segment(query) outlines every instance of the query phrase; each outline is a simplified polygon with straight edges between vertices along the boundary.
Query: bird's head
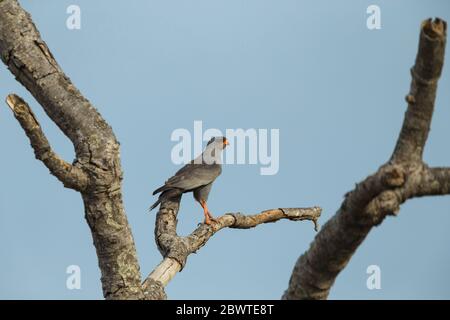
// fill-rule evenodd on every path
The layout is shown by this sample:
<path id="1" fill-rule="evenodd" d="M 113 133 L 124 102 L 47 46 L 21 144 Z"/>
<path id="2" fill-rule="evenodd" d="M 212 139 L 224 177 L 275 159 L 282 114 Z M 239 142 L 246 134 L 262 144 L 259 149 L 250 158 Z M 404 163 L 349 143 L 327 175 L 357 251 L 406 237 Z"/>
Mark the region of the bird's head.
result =
<path id="1" fill-rule="evenodd" d="M 224 137 L 214 137 L 209 140 L 209 141 L 204 151 L 201 156 L 202 162 L 208 164 L 217 164 L 221 163 L 221 156 L 222 152 L 229 143 L 227 139 Z"/>
<path id="2" fill-rule="evenodd" d="M 229 144 L 229 142 L 227 138 L 222 136 L 220 137 L 214 137 L 209 140 L 207 144 L 207 148 L 209 146 L 221 150 L 225 149 Z"/>

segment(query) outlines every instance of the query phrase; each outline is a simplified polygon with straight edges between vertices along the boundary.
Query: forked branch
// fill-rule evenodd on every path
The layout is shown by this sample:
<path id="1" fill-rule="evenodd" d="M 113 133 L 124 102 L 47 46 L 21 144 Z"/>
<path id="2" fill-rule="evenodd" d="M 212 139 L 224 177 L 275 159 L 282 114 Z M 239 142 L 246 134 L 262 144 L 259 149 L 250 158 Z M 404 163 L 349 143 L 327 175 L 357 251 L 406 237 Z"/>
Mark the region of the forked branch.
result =
<path id="1" fill-rule="evenodd" d="M 320 208 L 304 209 L 279 209 L 267 211 L 253 216 L 245 216 L 238 214 L 228 214 L 221 217 L 215 226 L 199 226 L 189 237 L 181 238 L 176 235 L 176 218 L 179 203 L 164 203 L 159 213 L 155 230 L 156 237 L 160 250 L 166 258 L 163 262 L 164 268 L 158 268 L 142 283 L 140 270 L 133 238 L 122 203 L 122 173 L 119 146 L 112 129 L 88 100 L 80 93 L 61 69 L 33 23 L 29 14 L 22 9 L 17 0 L 0 0 L 0 57 L 19 82 L 23 84 L 36 99 L 51 119 L 72 142 L 76 153 L 76 159 L 72 165 L 61 159 L 52 149 L 30 107 L 19 97 L 15 95 L 8 96 L 7 103 L 29 138 L 36 155 L 59 180 L 67 187 L 75 189 L 81 193 L 85 209 L 85 217 L 90 228 L 99 263 L 104 297 L 108 299 L 165 299 L 164 285 L 174 276 L 184 265 L 188 255 L 202 247 L 211 236 L 224 227 L 239 228 L 250 228 L 262 223 L 274 222 L 281 219 L 300 220 L 307 219 L 316 221 L 320 214 Z"/>
<path id="2" fill-rule="evenodd" d="M 59 179 L 67 188 L 71 188 L 80 191 L 84 190 L 87 186 L 88 182 L 88 177 L 82 169 L 76 165 L 71 165 L 59 157 L 52 149 L 36 117 L 26 102 L 17 95 L 12 94 L 7 97 L 6 102 L 28 137 L 37 159 L 43 162 L 53 175 Z"/>
<path id="3" fill-rule="evenodd" d="M 176 273 L 183 269 L 186 263 L 187 257 L 191 254 L 197 252 L 215 233 L 224 228 L 246 229 L 255 227 L 261 224 L 270 223 L 284 219 L 295 221 L 309 220 L 313 222 L 316 230 L 318 229 L 318 225 L 317 221 L 321 214 L 322 209 L 318 207 L 304 208 L 283 208 L 267 210 L 257 214 L 249 215 L 244 215 L 240 213 L 227 213 L 217 219 L 217 222 L 211 225 L 201 224 L 187 237 L 182 237 L 178 236 L 176 231 L 177 225 L 177 219 L 180 198 L 163 201 L 157 215 L 155 227 L 155 239 L 158 247 L 164 259 L 148 277 L 160 283 L 164 286 L 174 277 Z"/>
<path id="4" fill-rule="evenodd" d="M 396 215 L 402 203 L 411 198 L 430 195 L 450 194 L 450 179 L 449 168 L 429 168 L 421 159 L 430 128 L 437 88 L 437 83 L 442 71 L 446 39 L 446 22 L 440 19 L 428 20 L 422 22 L 419 43 L 419 48 L 415 64 L 411 71 L 412 77 L 411 89 L 406 98 L 408 105 L 403 124 L 394 152 L 389 162 L 382 166 L 376 173 L 357 185 L 355 189 L 347 194 L 339 210 L 324 226 L 316 236 L 309 249 L 297 261 L 290 279 L 288 288 L 284 294 L 283 299 L 326 299 L 337 276 L 344 269 L 359 246 L 373 227 L 379 225 L 387 215 Z"/>

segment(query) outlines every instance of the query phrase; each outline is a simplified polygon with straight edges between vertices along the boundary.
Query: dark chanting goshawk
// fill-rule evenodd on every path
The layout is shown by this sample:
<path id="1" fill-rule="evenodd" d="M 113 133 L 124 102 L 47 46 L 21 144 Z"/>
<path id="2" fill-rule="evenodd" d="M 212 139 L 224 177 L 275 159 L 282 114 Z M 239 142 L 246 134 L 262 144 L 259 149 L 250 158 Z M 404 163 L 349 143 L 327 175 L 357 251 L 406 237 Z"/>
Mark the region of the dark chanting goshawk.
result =
<path id="1" fill-rule="evenodd" d="M 150 207 L 150 211 L 160 204 L 163 200 L 177 197 L 182 195 L 183 193 L 192 192 L 195 199 L 203 208 L 205 219 L 204 223 L 211 224 L 211 221 L 215 221 L 207 206 L 207 201 L 212 185 L 216 178 L 220 175 L 222 170 L 221 159 L 222 152 L 230 142 L 224 137 L 213 137 L 208 143 L 203 153 L 180 169 L 176 174 L 167 180 L 164 185 L 154 191 L 153 195 L 160 193 L 158 200 Z"/>

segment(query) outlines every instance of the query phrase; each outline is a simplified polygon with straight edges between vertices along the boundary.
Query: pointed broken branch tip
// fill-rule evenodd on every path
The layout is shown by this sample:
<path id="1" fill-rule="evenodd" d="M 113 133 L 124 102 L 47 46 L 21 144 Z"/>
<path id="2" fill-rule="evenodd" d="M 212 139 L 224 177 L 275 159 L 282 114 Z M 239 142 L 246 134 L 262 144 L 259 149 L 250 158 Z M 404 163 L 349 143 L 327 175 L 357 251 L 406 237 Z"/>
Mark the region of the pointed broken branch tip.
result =
<path id="1" fill-rule="evenodd" d="M 15 107 L 17 104 L 17 96 L 13 94 L 9 94 L 6 99 L 6 102 L 9 108 L 14 112 L 15 112 Z"/>

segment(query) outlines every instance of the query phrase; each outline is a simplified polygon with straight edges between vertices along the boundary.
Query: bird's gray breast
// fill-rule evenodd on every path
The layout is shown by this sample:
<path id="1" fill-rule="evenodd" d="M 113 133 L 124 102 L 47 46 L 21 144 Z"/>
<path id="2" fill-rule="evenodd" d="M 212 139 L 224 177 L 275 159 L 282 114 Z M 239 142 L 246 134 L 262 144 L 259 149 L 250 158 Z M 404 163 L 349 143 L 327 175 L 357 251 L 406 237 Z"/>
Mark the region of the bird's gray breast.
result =
<path id="1" fill-rule="evenodd" d="M 193 195 L 195 199 L 199 202 L 203 201 L 207 201 L 212 185 L 212 182 L 204 186 L 198 188 L 193 191 Z"/>

